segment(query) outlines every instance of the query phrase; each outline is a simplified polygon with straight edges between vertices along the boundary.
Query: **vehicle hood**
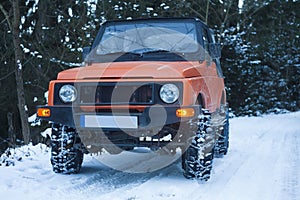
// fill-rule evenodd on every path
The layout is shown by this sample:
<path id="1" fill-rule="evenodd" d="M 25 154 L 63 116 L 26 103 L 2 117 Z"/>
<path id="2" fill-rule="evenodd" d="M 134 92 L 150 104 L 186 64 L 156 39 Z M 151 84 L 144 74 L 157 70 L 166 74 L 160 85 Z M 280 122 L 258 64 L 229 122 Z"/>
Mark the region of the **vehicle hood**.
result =
<path id="1" fill-rule="evenodd" d="M 195 61 L 191 62 L 125 62 L 103 63 L 92 63 L 94 64 L 83 66 L 85 67 L 74 68 L 60 72 L 58 75 L 57 79 L 61 80 L 86 79 L 109 79 L 132 78 L 150 78 L 154 79 L 173 78 L 186 78 L 198 76 L 201 76 L 203 68 L 207 64 L 204 62 Z"/>

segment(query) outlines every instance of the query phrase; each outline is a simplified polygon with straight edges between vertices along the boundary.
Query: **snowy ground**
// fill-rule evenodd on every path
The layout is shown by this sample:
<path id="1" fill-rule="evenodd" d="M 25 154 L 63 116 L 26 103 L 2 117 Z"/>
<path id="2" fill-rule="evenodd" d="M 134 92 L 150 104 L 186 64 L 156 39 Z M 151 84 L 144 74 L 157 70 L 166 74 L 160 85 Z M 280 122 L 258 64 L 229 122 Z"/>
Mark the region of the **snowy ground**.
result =
<path id="1" fill-rule="evenodd" d="M 73 200 L 80 199 L 107 199 L 111 200 L 118 199 L 124 200 L 145 199 L 180 199 L 197 200 L 201 199 L 210 200 L 248 200 L 300 200 L 300 112 L 276 115 L 270 115 L 262 117 L 254 117 L 234 118 L 230 120 L 230 127 L 231 133 L 229 154 L 223 158 L 215 159 L 212 177 L 207 183 L 199 183 L 194 180 L 187 180 L 183 178 L 179 161 L 164 169 L 155 172 L 143 174 L 132 174 L 116 171 L 104 166 L 96 159 L 90 156 L 85 157 L 81 173 L 73 175 L 61 175 L 53 173 L 49 162 L 49 150 L 44 145 L 28 146 L 17 150 L 17 155 L 23 152 L 29 152 L 28 156 L 19 161 L 15 161 L 15 166 L 0 167 L 0 199 L 52 199 L 69 199 Z"/>

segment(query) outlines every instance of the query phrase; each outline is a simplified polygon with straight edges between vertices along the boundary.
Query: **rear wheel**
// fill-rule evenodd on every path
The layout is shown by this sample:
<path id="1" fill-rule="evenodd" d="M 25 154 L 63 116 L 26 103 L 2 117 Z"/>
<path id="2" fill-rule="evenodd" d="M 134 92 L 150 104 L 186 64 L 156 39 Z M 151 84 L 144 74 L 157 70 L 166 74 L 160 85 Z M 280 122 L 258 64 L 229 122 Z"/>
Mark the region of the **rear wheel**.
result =
<path id="1" fill-rule="evenodd" d="M 212 167 L 214 147 L 215 140 L 214 137 L 214 132 L 211 126 L 210 121 L 211 117 L 209 111 L 202 109 L 202 113 L 199 117 L 198 121 L 189 125 L 191 126 L 190 130 L 194 131 L 191 144 L 187 149 L 182 155 L 182 167 L 184 171 L 184 176 L 189 179 L 194 178 L 204 181 L 207 181 L 210 177 Z M 193 126 L 197 126 L 196 128 Z"/>
<path id="2" fill-rule="evenodd" d="M 215 151 L 216 152 L 214 152 L 216 156 L 221 157 L 227 154 L 229 146 L 229 116 L 227 111 L 226 116 L 226 118 L 224 122 L 224 124 L 221 128 L 220 132 L 219 132 L 216 144 Z"/>
<path id="3" fill-rule="evenodd" d="M 51 150 L 51 162 L 53 169 L 54 173 L 64 173 L 66 174 L 77 173 L 80 171 L 83 159 L 83 154 L 81 141 L 75 129 L 73 128 L 57 124 L 53 124 L 52 126 L 51 145 L 52 149 Z"/>

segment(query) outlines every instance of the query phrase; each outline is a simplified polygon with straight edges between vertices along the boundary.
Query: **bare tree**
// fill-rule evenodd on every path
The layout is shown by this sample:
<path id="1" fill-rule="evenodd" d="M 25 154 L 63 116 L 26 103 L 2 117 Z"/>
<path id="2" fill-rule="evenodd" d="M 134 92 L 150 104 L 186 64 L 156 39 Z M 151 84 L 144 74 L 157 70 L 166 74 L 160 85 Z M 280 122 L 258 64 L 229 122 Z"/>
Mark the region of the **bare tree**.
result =
<path id="1" fill-rule="evenodd" d="M 20 38 L 20 14 L 19 1 L 17 0 L 12 0 L 13 18 L 14 19 L 10 19 L 10 17 L 8 13 L 2 5 L 0 3 L 0 8 L 6 19 L 13 36 L 14 53 L 15 57 L 15 72 L 16 86 L 18 101 L 18 108 L 20 116 L 21 122 L 22 133 L 25 144 L 28 144 L 30 141 L 30 131 L 28 121 L 28 115 L 26 105 L 24 89 L 23 81 L 22 68 L 22 62 L 23 58 L 22 54 L 23 54 L 22 50 L 20 46 L 21 43 Z"/>

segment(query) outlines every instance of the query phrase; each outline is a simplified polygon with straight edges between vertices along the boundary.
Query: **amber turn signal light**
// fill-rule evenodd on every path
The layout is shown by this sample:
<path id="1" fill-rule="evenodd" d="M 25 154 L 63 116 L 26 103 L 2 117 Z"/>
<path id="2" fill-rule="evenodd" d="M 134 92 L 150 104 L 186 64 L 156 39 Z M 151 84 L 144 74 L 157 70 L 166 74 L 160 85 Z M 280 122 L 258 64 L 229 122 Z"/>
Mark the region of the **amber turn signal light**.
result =
<path id="1" fill-rule="evenodd" d="M 176 112 L 176 116 L 179 117 L 193 117 L 195 114 L 195 112 L 193 108 L 179 108 L 181 109 L 177 109 Z"/>
<path id="2" fill-rule="evenodd" d="M 50 117 L 51 113 L 49 108 L 38 108 L 37 113 L 39 117 Z"/>

